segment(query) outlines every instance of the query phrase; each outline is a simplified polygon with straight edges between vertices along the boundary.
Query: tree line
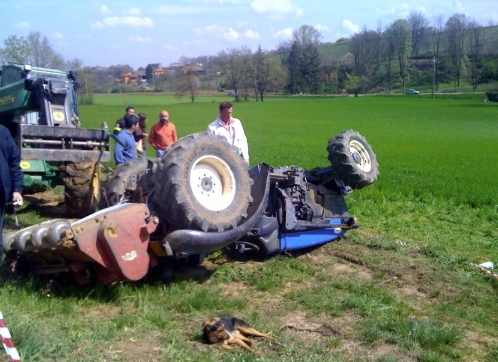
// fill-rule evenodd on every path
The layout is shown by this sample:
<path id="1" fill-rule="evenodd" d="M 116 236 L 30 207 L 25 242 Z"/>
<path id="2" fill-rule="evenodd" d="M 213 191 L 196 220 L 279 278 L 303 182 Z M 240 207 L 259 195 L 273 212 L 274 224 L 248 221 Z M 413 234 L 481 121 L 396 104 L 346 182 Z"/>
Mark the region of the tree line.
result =
<path id="1" fill-rule="evenodd" d="M 193 102 L 201 89 L 233 90 L 236 100 L 252 98 L 263 101 L 268 92 L 295 94 L 318 94 L 351 92 L 355 94 L 373 92 L 389 92 L 408 87 L 433 87 L 437 90 L 440 84 L 450 84 L 456 88 L 463 83 L 471 85 L 474 91 L 480 84 L 498 81 L 498 26 L 482 26 L 463 14 L 455 14 L 446 20 L 440 15 L 433 18 L 432 23 L 422 12 L 413 12 L 405 19 L 398 19 L 384 28 L 380 23 L 375 31 L 364 28 L 349 39 L 340 39 L 334 44 L 323 44 L 320 32 L 312 26 L 304 25 L 293 31 L 292 38 L 270 51 L 259 48 L 254 52 L 247 47 L 225 49 L 214 56 L 181 57 L 177 64 L 165 68 L 169 71 L 156 77 L 151 65 L 137 69 L 145 71 L 149 87 L 141 91 L 154 91 L 173 92 L 179 96 L 188 95 Z M 61 55 L 54 51 L 47 39 L 38 32 L 32 32 L 25 38 L 13 35 L 4 40 L 4 47 L 0 49 L 0 60 L 7 62 L 27 63 L 40 67 L 77 70 L 84 89 L 83 94 L 91 101 L 92 92 L 130 92 L 138 89 L 115 82 L 121 74 L 135 71 L 128 65 L 117 65 L 104 68 L 83 66 L 83 60 L 75 59 L 66 62 Z M 324 49 L 331 46 L 345 48 L 341 55 L 332 57 L 325 55 Z"/>

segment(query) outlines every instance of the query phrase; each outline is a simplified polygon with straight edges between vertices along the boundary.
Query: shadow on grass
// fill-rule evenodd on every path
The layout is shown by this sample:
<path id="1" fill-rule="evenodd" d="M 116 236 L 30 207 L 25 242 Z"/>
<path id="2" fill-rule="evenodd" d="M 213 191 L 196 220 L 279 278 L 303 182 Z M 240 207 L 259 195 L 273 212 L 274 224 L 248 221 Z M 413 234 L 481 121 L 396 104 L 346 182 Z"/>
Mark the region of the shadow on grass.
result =
<path id="1" fill-rule="evenodd" d="M 5 288 L 14 289 L 23 294 L 36 294 L 49 298 L 56 297 L 61 298 L 90 299 L 102 303 L 113 303 L 120 298 L 122 289 L 128 286 L 132 286 L 136 289 L 142 289 L 156 286 L 162 288 L 175 283 L 190 282 L 203 283 L 210 278 L 213 272 L 201 265 L 194 265 L 185 260 L 174 260 L 170 262 L 160 262 L 155 268 L 150 268 L 146 276 L 138 281 L 115 281 L 105 285 L 93 278 L 87 285 L 78 285 L 75 278 L 75 274 L 71 272 L 63 272 L 56 274 L 36 274 L 34 269 L 25 266 L 18 272 L 14 273 L 9 270 L 14 260 L 6 257 L 0 268 L 0 291 Z M 93 274 L 90 266 L 88 273 Z"/>

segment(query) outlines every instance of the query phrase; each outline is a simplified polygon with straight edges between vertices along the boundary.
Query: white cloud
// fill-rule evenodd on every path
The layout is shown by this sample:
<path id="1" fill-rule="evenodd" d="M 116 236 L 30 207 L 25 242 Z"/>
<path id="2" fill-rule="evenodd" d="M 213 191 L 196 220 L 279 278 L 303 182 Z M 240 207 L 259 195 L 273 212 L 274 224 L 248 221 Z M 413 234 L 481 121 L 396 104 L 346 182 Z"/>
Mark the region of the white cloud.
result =
<path id="1" fill-rule="evenodd" d="M 124 15 L 133 16 L 137 16 L 141 15 L 141 9 L 139 8 L 130 8 L 124 11 L 123 12 Z"/>
<path id="2" fill-rule="evenodd" d="M 168 15 L 191 14 L 197 14 L 201 13 L 203 14 L 214 11 L 213 7 L 191 6 L 162 6 L 153 10 L 154 13 L 159 14 Z"/>
<path id="3" fill-rule="evenodd" d="M 261 38 L 260 34 L 256 32 L 255 32 L 251 29 L 249 29 L 245 31 L 244 34 L 245 37 L 250 40 L 257 40 Z"/>
<path id="4" fill-rule="evenodd" d="M 148 43 L 152 42 L 152 40 L 150 38 L 146 37 L 145 38 L 140 36 L 132 36 L 128 38 L 130 39 L 129 40 L 133 42 Z"/>
<path id="5" fill-rule="evenodd" d="M 315 29 L 321 32 L 330 32 L 330 30 L 327 25 L 316 24 L 318 25 L 314 26 Z"/>
<path id="6" fill-rule="evenodd" d="M 289 0 L 255 0 L 249 5 L 255 12 L 260 14 L 264 14 L 271 18 L 279 19 L 286 15 L 295 15 L 299 16 L 303 15 L 303 10 Z"/>
<path id="7" fill-rule="evenodd" d="M 26 21 L 22 21 L 15 25 L 16 28 L 21 29 L 26 29 L 30 28 L 30 23 Z"/>
<path id="8" fill-rule="evenodd" d="M 98 3 L 94 4 L 98 7 L 98 11 L 102 14 L 104 15 L 108 15 L 112 13 L 112 12 L 106 5 Z"/>
<path id="9" fill-rule="evenodd" d="M 170 50 L 174 50 L 174 47 L 168 44 L 165 44 L 164 47 L 165 49 Z"/>
<path id="10" fill-rule="evenodd" d="M 138 28 L 141 27 L 146 27 L 150 28 L 155 26 L 151 18 L 147 17 L 143 17 L 143 18 L 131 16 L 127 16 L 125 17 L 109 17 L 105 18 L 100 21 L 90 24 L 94 28 L 99 28 L 121 26 L 129 26 Z"/>
<path id="11" fill-rule="evenodd" d="M 56 32 L 52 34 L 52 37 L 59 40 L 64 39 L 64 35 L 63 34 L 59 32 Z"/>
<path id="12" fill-rule="evenodd" d="M 355 24 L 349 20 L 345 19 L 344 19 L 341 25 L 351 33 L 358 33 L 360 29 L 360 26 Z"/>
<path id="13" fill-rule="evenodd" d="M 220 26 L 216 25 L 212 25 L 201 28 L 194 28 L 193 30 L 196 34 L 200 35 L 213 34 L 221 33 L 223 30 Z"/>
<path id="14" fill-rule="evenodd" d="M 237 40 L 239 37 L 239 33 L 238 33 L 231 28 L 229 28 L 227 32 L 223 33 L 223 37 L 228 40 L 233 41 Z"/>
<path id="15" fill-rule="evenodd" d="M 281 38 L 288 39 L 292 38 L 292 36 L 294 29 L 293 29 L 289 27 L 287 28 L 280 30 L 273 34 L 273 37 L 276 38 Z"/>

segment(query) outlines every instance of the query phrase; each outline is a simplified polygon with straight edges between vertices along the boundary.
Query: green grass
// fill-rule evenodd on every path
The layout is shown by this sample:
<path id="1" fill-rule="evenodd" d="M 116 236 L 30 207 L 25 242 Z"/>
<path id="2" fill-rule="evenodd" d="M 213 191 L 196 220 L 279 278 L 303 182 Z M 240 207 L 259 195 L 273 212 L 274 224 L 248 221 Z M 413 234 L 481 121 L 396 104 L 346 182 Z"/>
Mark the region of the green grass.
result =
<path id="1" fill-rule="evenodd" d="M 3 265 L 0 269 L 0 307 L 24 361 L 340 361 L 494 361 L 498 355 L 497 323 L 498 281 L 469 266 L 469 262 L 498 261 L 496 181 L 498 177 L 496 143 L 498 132 L 496 125 L 497 104 L 483 103 L 481 97 L 376 97 L 270 97 L 264 102 L 239 102 L 234 105 L 234 116 L 242 120 L 249 140 L 251 163 L 264 162 L 274 166 L 293 164 L 307 168 L 327 165 L 326 145 L 329 138 L 346 129 L 354 129 L 367 138 L 377 156 L 380 166 L 380 178 L 375 184 L 346 197 L 351 214 L 359 218 L 363 233 L 351 231 L 340 241 L 300 253 L 270 257 L 261 260 L 227 256 L 221 252 L 211 253 L 201 267 L 194 269 L 183 267 L 173 274 L 173 283 L 164 285 L 154 274 L 141 282 L 99 286 L 76 287 L 71 281 L 38 277 L 14 278 Z M 170 96 L 111 95 L 97 97 L 94 106 L 81 106 L 81 121 L 88 127 L 99 127 L 102 120 L 110 124 L 122 116 L 127 103 L 148 115 L 150 128 L 163 108 L 167 109 L 181 136 L 202 131 L 217 115 L 217 104 L 228 97 L 208 96 L 193 103 Z M 243 318 L 256 328 L 273 334 L 280 344 L 263 342 L 256 347 L 264 356 L 224 352 L 203 344 L 199 337 L 201 321 L 224 315 L 235 315 Z M 19 213 L 20 222 L 28 224 L 44 216 L 30 209 Z M 6 225 L 12 227 L 13 220 L 9 214 Z M 407 247 L 397 244 L 396 239 L 406 243 Z"/>
<path id="2" fill-rule="evenodd" d="M 300 97 L 275 97 L 263 102 L 238 102 L 234 108 L 234 116 L 242 120 L 249 140 L 251 163 L 264 162 L 273 166 L 294 165 L 309 168 L 328 165 L 326 147 L 329 138 L 346 129 L 354 129 L 366 137 L 376 153 L 380 166 L 380 177 L 375 185 L 357 192 L 348 199 L 351 210 L 369 230 L 399 238 L 415 239 L 420 246 L 441 245 L 457 256 L 475 262 L 483 260 L 498 260 L 498 246 L 494 241 L 498 235 L 496 228 L 498 205 L 494 189 L 498 175 L 495 165 L 498 160 L 498 154 L 495 150 L 498 133 L 496 126 L 497 105 L 486 103 L 478 95 L 464 98 L 442 98 L 393 96 L 389 97 L 315 97 L 311 99 Z M 98 127 L 102 120 L 111 123 L 123 113 L 124 104 L 134 104 L 136 111 L 148 114 L 150 128 L 162 108 L 167 108 L 180 136 L 205 130 L 207 124 L 217 116 L 217 102 L 180 102 L 173 96 L 151 97 L 160 100 L 161 105 L 151 106 L 146 103 L 147 95 L 113 96 L 101 96 L 92 107 L 81 107 L 81 117 L 85 125 Z"/>

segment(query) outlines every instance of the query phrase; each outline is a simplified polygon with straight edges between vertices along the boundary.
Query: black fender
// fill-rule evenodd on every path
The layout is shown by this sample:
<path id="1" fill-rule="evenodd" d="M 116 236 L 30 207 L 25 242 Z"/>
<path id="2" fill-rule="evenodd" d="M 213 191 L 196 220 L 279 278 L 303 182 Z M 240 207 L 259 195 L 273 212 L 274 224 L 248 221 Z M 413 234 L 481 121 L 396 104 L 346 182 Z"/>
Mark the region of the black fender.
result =
<path id="1" fill-rule="evenodd" d="M 249 232 L 261 217 L 267 206 L 270 190 L 270 167 L 266 164 L 262 163 L 257 166 L 248 170 L 249 174 L 253 181 L 251 189 L 251 194 L 253 201 L 250 205 L 247 212 L 247 217 L 235 228 L 221 232 L 206 232 L 195 230 L 176 230 L 167 235 L 164 240 L 175 254 L 200 254 L 219 250 L 236 241 Z"/>

